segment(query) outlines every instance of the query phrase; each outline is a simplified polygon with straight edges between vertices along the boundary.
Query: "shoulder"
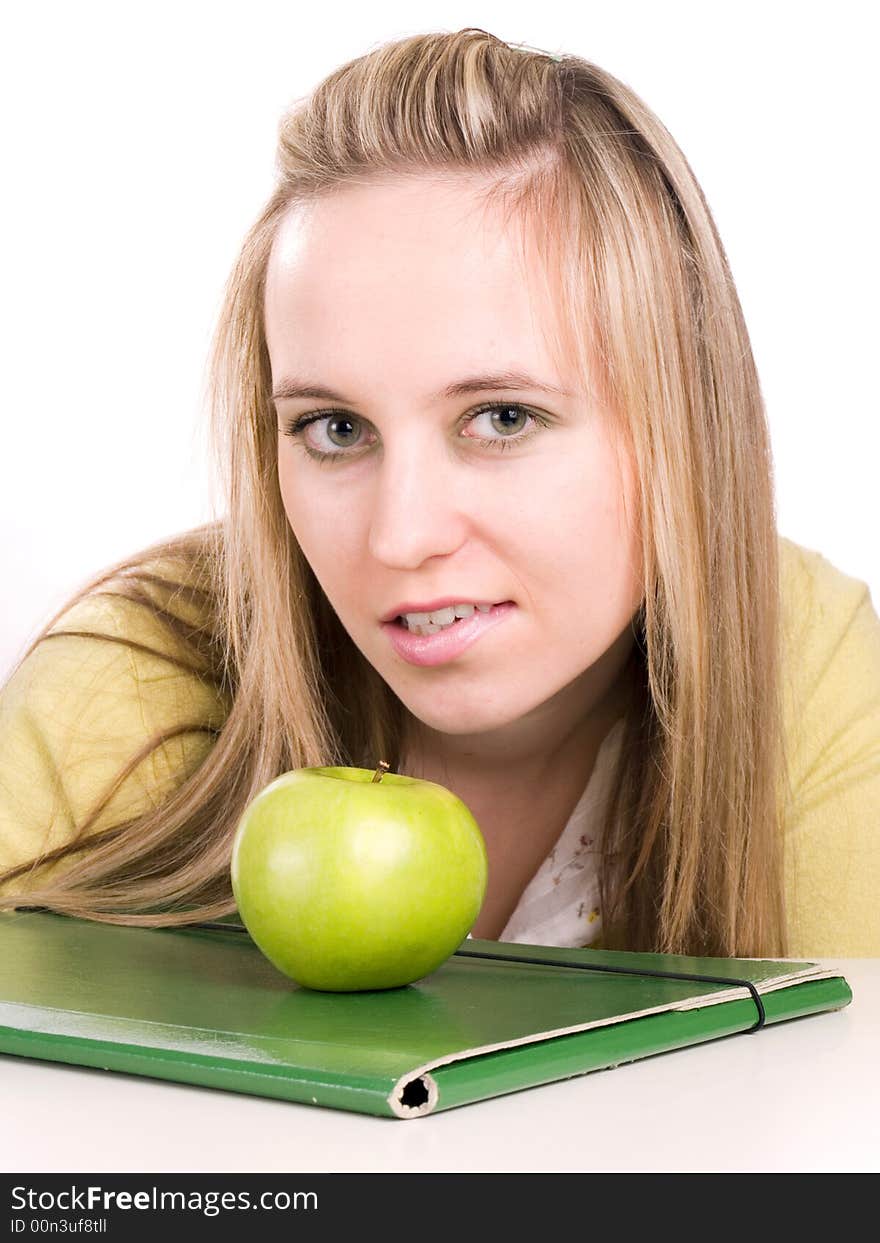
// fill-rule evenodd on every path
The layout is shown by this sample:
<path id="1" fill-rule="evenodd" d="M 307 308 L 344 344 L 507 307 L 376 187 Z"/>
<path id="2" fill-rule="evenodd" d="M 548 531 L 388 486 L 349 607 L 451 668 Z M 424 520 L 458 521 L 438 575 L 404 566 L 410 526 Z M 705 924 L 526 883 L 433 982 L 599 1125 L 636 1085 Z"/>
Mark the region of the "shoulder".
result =
<path id="1" fill-rule="evenodd" d="M 144 560 L 134 569 L 115 574 L 93 587 L 80 599 L 69 605 L 53 620 L 47 631 L 52 634 L 90 628 L 107 637 L 148 638 L 157 631 L 151 622 L 170 616 L 194 626 L 206 625 L 211 615 L 210 594 L 197 586 L 194 571 L 184 558 L 168 556 Z"/>
<path id="2" fill-rule="evenodd" d="M 866 582 L 842 571 L 818 552 L 780 538 L 780 579 L 782 615 L 784 724 L 788 770 L 786 832 L 787 893 L 793 954 L 880 954 L 880 771 L 880 621 Z"/>
<path id="3" fill-rule="evenodd" d="M 835 631 L 846 627 L 860 610 L 870 613 L 873 609 L 868 585 L 861 579 L 843 572 L 819 552 L 801 545 L 783 536 L 778 536 L 783 622 L 790 634 L 800 632 L 801 637 L 821 640 L 830 637 Z"/>
<path id="4" fill-rule="evenodd" d="M 196 709 L 196 717 L 212 727 L 228 707 L 228 701 L 214 683 L 190 636 L 213 623 L 209 606 L 187 590 L 187 566 L 175 557 L 143 562 L 136 575 L 112 579 L 63 610 L 17 668 L 2 693 L 4 708 L 25 696 L 31 713 L 63 710 L 62 698 L 69 703 L 78 701 L 87 718 L 99 708 L 105 715 L 114 705 L 120 712 L 135 705 L 140 714 L 148 700 L 165 716 L 176 710 Z"/>
<path id="5" fill-rule="evenodd" d="M 97 831 L 156 805 L 204 760 L 232 707 L 186 639 L 186 631 L 167 621 L 166 612 L 183 621 L 183 626 L 198 626 L 201 613 L 191 597 L 170 607 L 180 579 L 179 567 L 154 562 L 155 579 L 141 599 L 124 595 L 121 584 L 110 582 L 63 610 L 0 687 L 0 869 L 71 839 L 103 792 L 124 770 L 129 774 L 92 829 Z"/>
<path id="6" fill-rule="evenodd" d="M 808 746 L 829 742 L 829 727 L 834 720 L 855 730 L 849 741 L 855 745 L 861 736 L 857 727 L 860 718 L 875 731 L 866 733 L 862 741 L 880 750 L 880 737 L 876 732 L 880 715 L 880 621 L 867 583 L 842 571 L 820 553 L 780 536 L 780 587 L 783 648 L 783 677 L 787 702 L 787 719 L 792 742 Z"/>

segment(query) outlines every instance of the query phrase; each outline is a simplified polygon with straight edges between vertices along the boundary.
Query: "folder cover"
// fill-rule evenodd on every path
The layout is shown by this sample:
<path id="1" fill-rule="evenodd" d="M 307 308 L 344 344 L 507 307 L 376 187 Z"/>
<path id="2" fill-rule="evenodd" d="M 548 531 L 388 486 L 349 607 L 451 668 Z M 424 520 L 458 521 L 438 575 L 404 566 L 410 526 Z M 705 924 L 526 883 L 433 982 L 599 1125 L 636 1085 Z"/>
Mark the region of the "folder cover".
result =
<path id="1" fill-rule="evenodd" d="M 756 1028 L 756 999 L 743 980 L 755 986 L 768 1024 L 846 1007 L 853 995 L 840 973 L 809 962 L 693 957 L 537 946 L 469 939 L 433 973 L 406 987 L 355 993 L 323 993 L 301 987 L 275 969 L 240 926 L 141 928 L 74 919 L 41 909 L 0 913 L 0 1052 L 401 1119 L 410 1119 Z M 606 968 L 711 975 L 730 984 L 611 973 Z"/>

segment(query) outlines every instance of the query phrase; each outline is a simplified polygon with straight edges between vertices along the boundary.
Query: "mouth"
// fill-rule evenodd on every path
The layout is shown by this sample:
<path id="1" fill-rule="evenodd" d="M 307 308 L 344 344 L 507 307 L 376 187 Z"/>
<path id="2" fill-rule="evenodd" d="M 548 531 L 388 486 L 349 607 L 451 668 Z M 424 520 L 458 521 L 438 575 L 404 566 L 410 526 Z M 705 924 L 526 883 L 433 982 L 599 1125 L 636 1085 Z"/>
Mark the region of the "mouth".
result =
<path id="1" fill-rule="evenodd" d="M 467 617 L 455 619 L 448 624 L 430 629 L 424 626 L 411 631 L 401 616 L 382 624 L 397 655 L 409 663 L 424 666 L 444 664 L 455 659 L 514 612 L 517 607 L 511 600 L 486 607 L 484 611 L 476 609 Z"/>
<path id="2" fill-rule="evenodd" d="M 400 621 L 409 615 L 421 615 L 426 617 L 431 614 L 447 612 L 451 609 L 467 608 L 485 611 L 501 602 L 480 599 L 465 596 L 455 597 L 450 596 L 424 603 L 402 603 L 379 618 L 380 624 L 387 624 Z"/>
<path id="3" fill-rule="evenodd" d="M 424 637 L 429 637 L 455 628 L 481 615 L 490 614 L 493 610 L 512 605 L 512 600 L 490 603 L 481 603 L 470 606 L 470 609 L 443 621 L 428 620 L 430 614 L 426 611 L 414 611 L 410 614 L 401 613 L 386 619 L 386 624 L 390 624 L 409 633 Z M 452 611 L 452 605 L 442 609 L 432 610 L 433 615 L 444 614 L 449 615 Z M 421 621 L 409 621 L 408 617 L 421 617 Z"/>

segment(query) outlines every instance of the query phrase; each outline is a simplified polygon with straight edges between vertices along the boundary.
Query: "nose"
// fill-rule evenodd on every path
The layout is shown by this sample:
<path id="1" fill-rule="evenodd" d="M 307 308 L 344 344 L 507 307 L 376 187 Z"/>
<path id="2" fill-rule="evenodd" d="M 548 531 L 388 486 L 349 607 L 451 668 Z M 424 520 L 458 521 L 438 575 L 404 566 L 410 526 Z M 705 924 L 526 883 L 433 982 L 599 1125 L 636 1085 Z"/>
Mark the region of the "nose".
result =
<path id="1" fill-rule="evenodd" d="M 370 553 L 375 560 L 391 568 L 404 569 L 416 568 L 429 558 L 451 554 L 465 541 L 469 519 L 465 490 L 464 468 L 434 444 L 428 444 L 425 438 L 415 437 L 408 443 L 397 442 L 393 447 L 386 446 L 376 475 L 368 542 Z"/>

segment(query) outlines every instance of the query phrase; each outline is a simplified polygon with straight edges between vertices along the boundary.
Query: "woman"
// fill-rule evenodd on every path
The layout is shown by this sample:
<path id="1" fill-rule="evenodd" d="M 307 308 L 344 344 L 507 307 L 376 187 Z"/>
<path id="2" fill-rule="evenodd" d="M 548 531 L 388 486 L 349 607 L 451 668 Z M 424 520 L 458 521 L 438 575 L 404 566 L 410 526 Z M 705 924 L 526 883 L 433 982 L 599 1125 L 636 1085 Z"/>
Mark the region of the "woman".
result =
<path id="1" fill-rule="evenodd" d="M 228 502 L 224 519 L 142 552 L 92 581 L 30 647 L 0 695 L 0 909 L 32 904 L 112 923 L 181 924 L 231 914 L 230 842 L 245 805 L 282 770 L 328 764 L 391 768 L 445 784 L 469 805 L 486 836 L 491 880 L 474 934 L 511 940 L 723 955 L 880 953 L 875 818 L 880 806 L 880 625 L 866 586 L 776 534 L 768 431 L 746 329 L 715 224 L 685 159 L 661 124 L 626 86 L 578 57 L 553 58 L 471 29 L 392 42 L 334 72 L 280 126 L 278 187 L 245 242 L 229 283 L 212 355 L 214 434 Z"/>

